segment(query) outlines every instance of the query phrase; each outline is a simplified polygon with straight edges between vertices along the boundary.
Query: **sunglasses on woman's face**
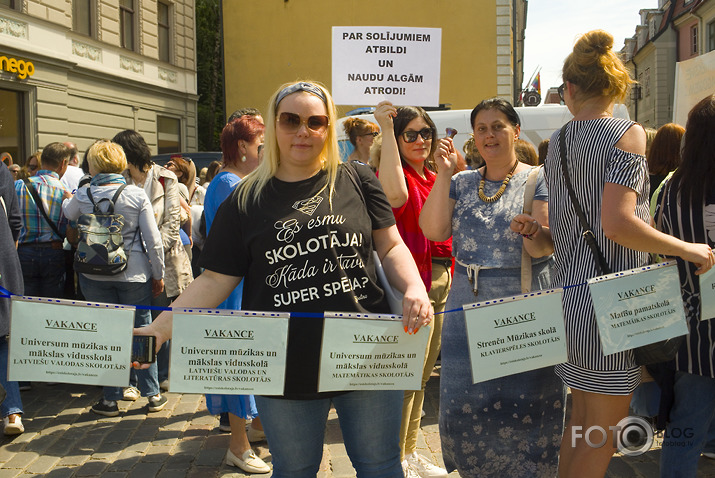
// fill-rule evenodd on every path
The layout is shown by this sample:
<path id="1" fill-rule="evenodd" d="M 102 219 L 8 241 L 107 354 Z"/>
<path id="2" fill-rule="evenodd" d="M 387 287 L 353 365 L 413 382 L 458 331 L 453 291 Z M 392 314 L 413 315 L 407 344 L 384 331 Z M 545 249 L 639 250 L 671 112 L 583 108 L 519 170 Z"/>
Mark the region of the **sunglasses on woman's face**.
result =
<path id="1" fill-rule="evenodd" d="M 36 164 L 29 164 L 28 167 L 28 169 L 32 171 L 37 170 L 39 166 Z"/>
<path id="2" fill-rule="evenodd" d="M 561 101 L 565 101 L 564 98 L 565 83 L 563 83 L 563 84 L 559 86 L 557 90 Z"/>
<path id="3" fill-rule="evenodd" d="M 377 137 L 379 134 L 380 133 L 376 131 L 374 132 L 368 133 L 361 135 L 364 136 L 368 136 Z"/>
<path id="4" fill-rule="evenodd" d="M 329 124 L 329 118 L 325 115 L 314 115 L 304 119 L 298 114 L 286 112 L 281 112 L 277 121 L 280 128 L 287 133 L 294 133 L 298 132 L 303 124 L 311 131 L 317 133 L 321 133 L 325 131 Z"/>
<path id="5" fill-rule="evenodd" d="M 418 136 L 421 136 L 424 141 L 429 141 L 432 137 L 432 130 L 429 128 L 425 128 L 419 131 L 404 131 L 401 136 L 406 143 L 412 143 L 416 141 Z"/>

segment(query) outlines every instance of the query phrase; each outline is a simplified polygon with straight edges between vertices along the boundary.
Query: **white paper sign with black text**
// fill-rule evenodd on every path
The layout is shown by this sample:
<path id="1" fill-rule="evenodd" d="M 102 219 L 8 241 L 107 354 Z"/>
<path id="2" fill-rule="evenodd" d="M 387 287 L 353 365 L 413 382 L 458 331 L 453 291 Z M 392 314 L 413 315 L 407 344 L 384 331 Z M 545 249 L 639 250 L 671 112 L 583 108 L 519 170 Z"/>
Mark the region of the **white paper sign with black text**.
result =
<path id="1" fill-rule="evenodd" d="M 12 381 L 39 381 L 125 387 L 129 384 L 132 338 L 135 308 L 130 306 L 30 297 L 13 297 L 9 349 L 9 370 L 8 379 Z"/>
<path id="2" fill-rule="evenodd" d="M 428 326 L 420 328 L 417 333 L 410 335 L 405 332 L 401 319 L 397 316 L 383 316 L 375 314 L 337 313 L 326 312 L 320 362 L 319 385 L 319 392 L 354 390 L 420 390 L 427 343 L 430 330 Z"/>
<path id="3" fill-rule="evenodd" d="M 289 313 L 269 313 L 245 311 L 228 311 L 188 309 L 174 309 L 170 367 L 171 392 L 234 394 L 282 395 L 284 389 Z"/>
<path id="4" fill-rule="evenodd" d="M 675 260 L 593 278 L 588 281 L 596 315 L 603 352 L 607 355 L 687 334 L 688 330 L 683 307 L 678 269 Z"/>
<path id="5" fill-rule="evenodd" d="M 514 297 L 502 298 L 464 306 L 473 382 L 478 383 L 497 378 L 537 369 L 565 362 L 567 358 L 565 331 L 562 308 L 562 288 L 553 290 L 539 291 Z"/>
<path id="6" fill-rule="evenodd" d="M 333 30 L 332 55 L 332 93 L 335 103 L 341 105 L 377 105 L 380 101 L 388 100 L 397 105 L 439 106 L 441 42 L 441 28 L 380 27 L 371 26 L 359 27 L 335 26 Z"/>

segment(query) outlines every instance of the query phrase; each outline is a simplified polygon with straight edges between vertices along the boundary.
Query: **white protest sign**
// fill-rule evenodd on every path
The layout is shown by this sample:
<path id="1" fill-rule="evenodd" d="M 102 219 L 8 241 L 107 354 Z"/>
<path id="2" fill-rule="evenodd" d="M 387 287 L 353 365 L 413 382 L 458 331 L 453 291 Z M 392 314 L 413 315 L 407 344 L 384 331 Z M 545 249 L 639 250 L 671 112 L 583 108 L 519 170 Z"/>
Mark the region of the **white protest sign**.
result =
<path id="1" fill-rule="evenodd" d="M 123 387 L 129 385 L 129 379 L 135 307 L 113 304 L 103 304 L 75 301 L 29 297 L 13 297 L 9 347 L 9 368 L 8 379 L 12 381 L 40 381 Z"/>
<path id="2" fill-rule="evenodd" d="M 365 27 L 333 27 L 332 60 L 332 95 L 336 104 L 349 105 L 376 105 L 383 100 L 388 100 L 397 105 L 439 106 L 441 47 L 441 28 L 377 27 Z"/>
<path id="3" fill-rule="evenodd" d="M 675 260 L 649 266 L 615 273 L 594 278 L 588 281 L 596 315 L 603 352 L 607 355 L 687 334 L 688 330 L 683 307 L 678 270 Z"/>
<path id="4" fill-rule="evenodd" d="M 321 352 L 318 392 L 356 390 L 420 390 L 429 331 L 429 327 L 421 327 L 416 334 L 409 335 L 405 333 L 402 321 L 395 316 L 349 313 L 332 313 L 326 312 Z"/>
<path id="5" fill-rule="evenodd" d="M 171 392 L 230 394 L 282 395 L 284 389 L 289 313 L 269 313 L 245 311 L 222 311 L 202 309 L 174 309 L 170 367 Z"/>
<path id="6" fill-rule="evenodd" d="M 535 292 L 514 297 L 497 299 L 464 306 L 473 382 L 478 383 L 497 378 L 554 365 L 565 362 L 567 358 L 565 331 L 562 307 L 562 288 Z"/>
<path id="7" fill-rule="evenodd" d="M 699 276 L 700 293 L 701 303 L 701 320 L 708 320 L 715 317 L 715 268 L 711 268 L 708 272 Z"/>

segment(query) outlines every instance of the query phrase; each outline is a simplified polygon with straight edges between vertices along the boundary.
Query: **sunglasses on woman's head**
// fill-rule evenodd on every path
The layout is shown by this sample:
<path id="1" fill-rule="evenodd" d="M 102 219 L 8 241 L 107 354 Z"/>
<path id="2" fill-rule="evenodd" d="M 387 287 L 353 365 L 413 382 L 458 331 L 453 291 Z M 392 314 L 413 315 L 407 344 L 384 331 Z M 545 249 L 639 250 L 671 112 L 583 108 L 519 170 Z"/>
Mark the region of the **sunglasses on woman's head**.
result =
<path id="1" fill-rule="evenodd" d="M 325 115 L 314 115 L 304 119 L 298 114 L 286 112 L 281 112 L 277 121 L 282 130 L 289 133 L 296 133 L 304 123 L 310 131 L 317 133 L 321 133 L 326 130 L 329 124 L 329 118 Z"/>
<path id="2" fill-rule="evenodd" d="M 412 143 L 416 141 L 418 136 L 421 136 L 424 141 L 429 141 L 432 137 L 432 129 L 428 128 L 425 128 L 419 131 L 404 131 L 401 136 L 406 143 Z"/>

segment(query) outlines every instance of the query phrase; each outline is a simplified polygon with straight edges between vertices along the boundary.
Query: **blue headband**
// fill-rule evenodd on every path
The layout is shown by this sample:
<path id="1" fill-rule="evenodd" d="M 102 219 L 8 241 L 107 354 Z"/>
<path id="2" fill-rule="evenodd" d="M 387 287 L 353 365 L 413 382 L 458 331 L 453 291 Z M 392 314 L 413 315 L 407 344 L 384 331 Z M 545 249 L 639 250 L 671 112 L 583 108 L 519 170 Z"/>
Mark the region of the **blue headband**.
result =
<path id="1" fill-rule="evenodd" d="M 276 109 L 281 101 L 287 96 L 296 92 L 300 91 L 304 91 L 312 94 L 320 98 L 327 106 L 327 100 L 324 93 L 320 88 L 313 84 L 305 82 L 299 82 L 285 88 L 278 93 L 275 104 Z"/>

